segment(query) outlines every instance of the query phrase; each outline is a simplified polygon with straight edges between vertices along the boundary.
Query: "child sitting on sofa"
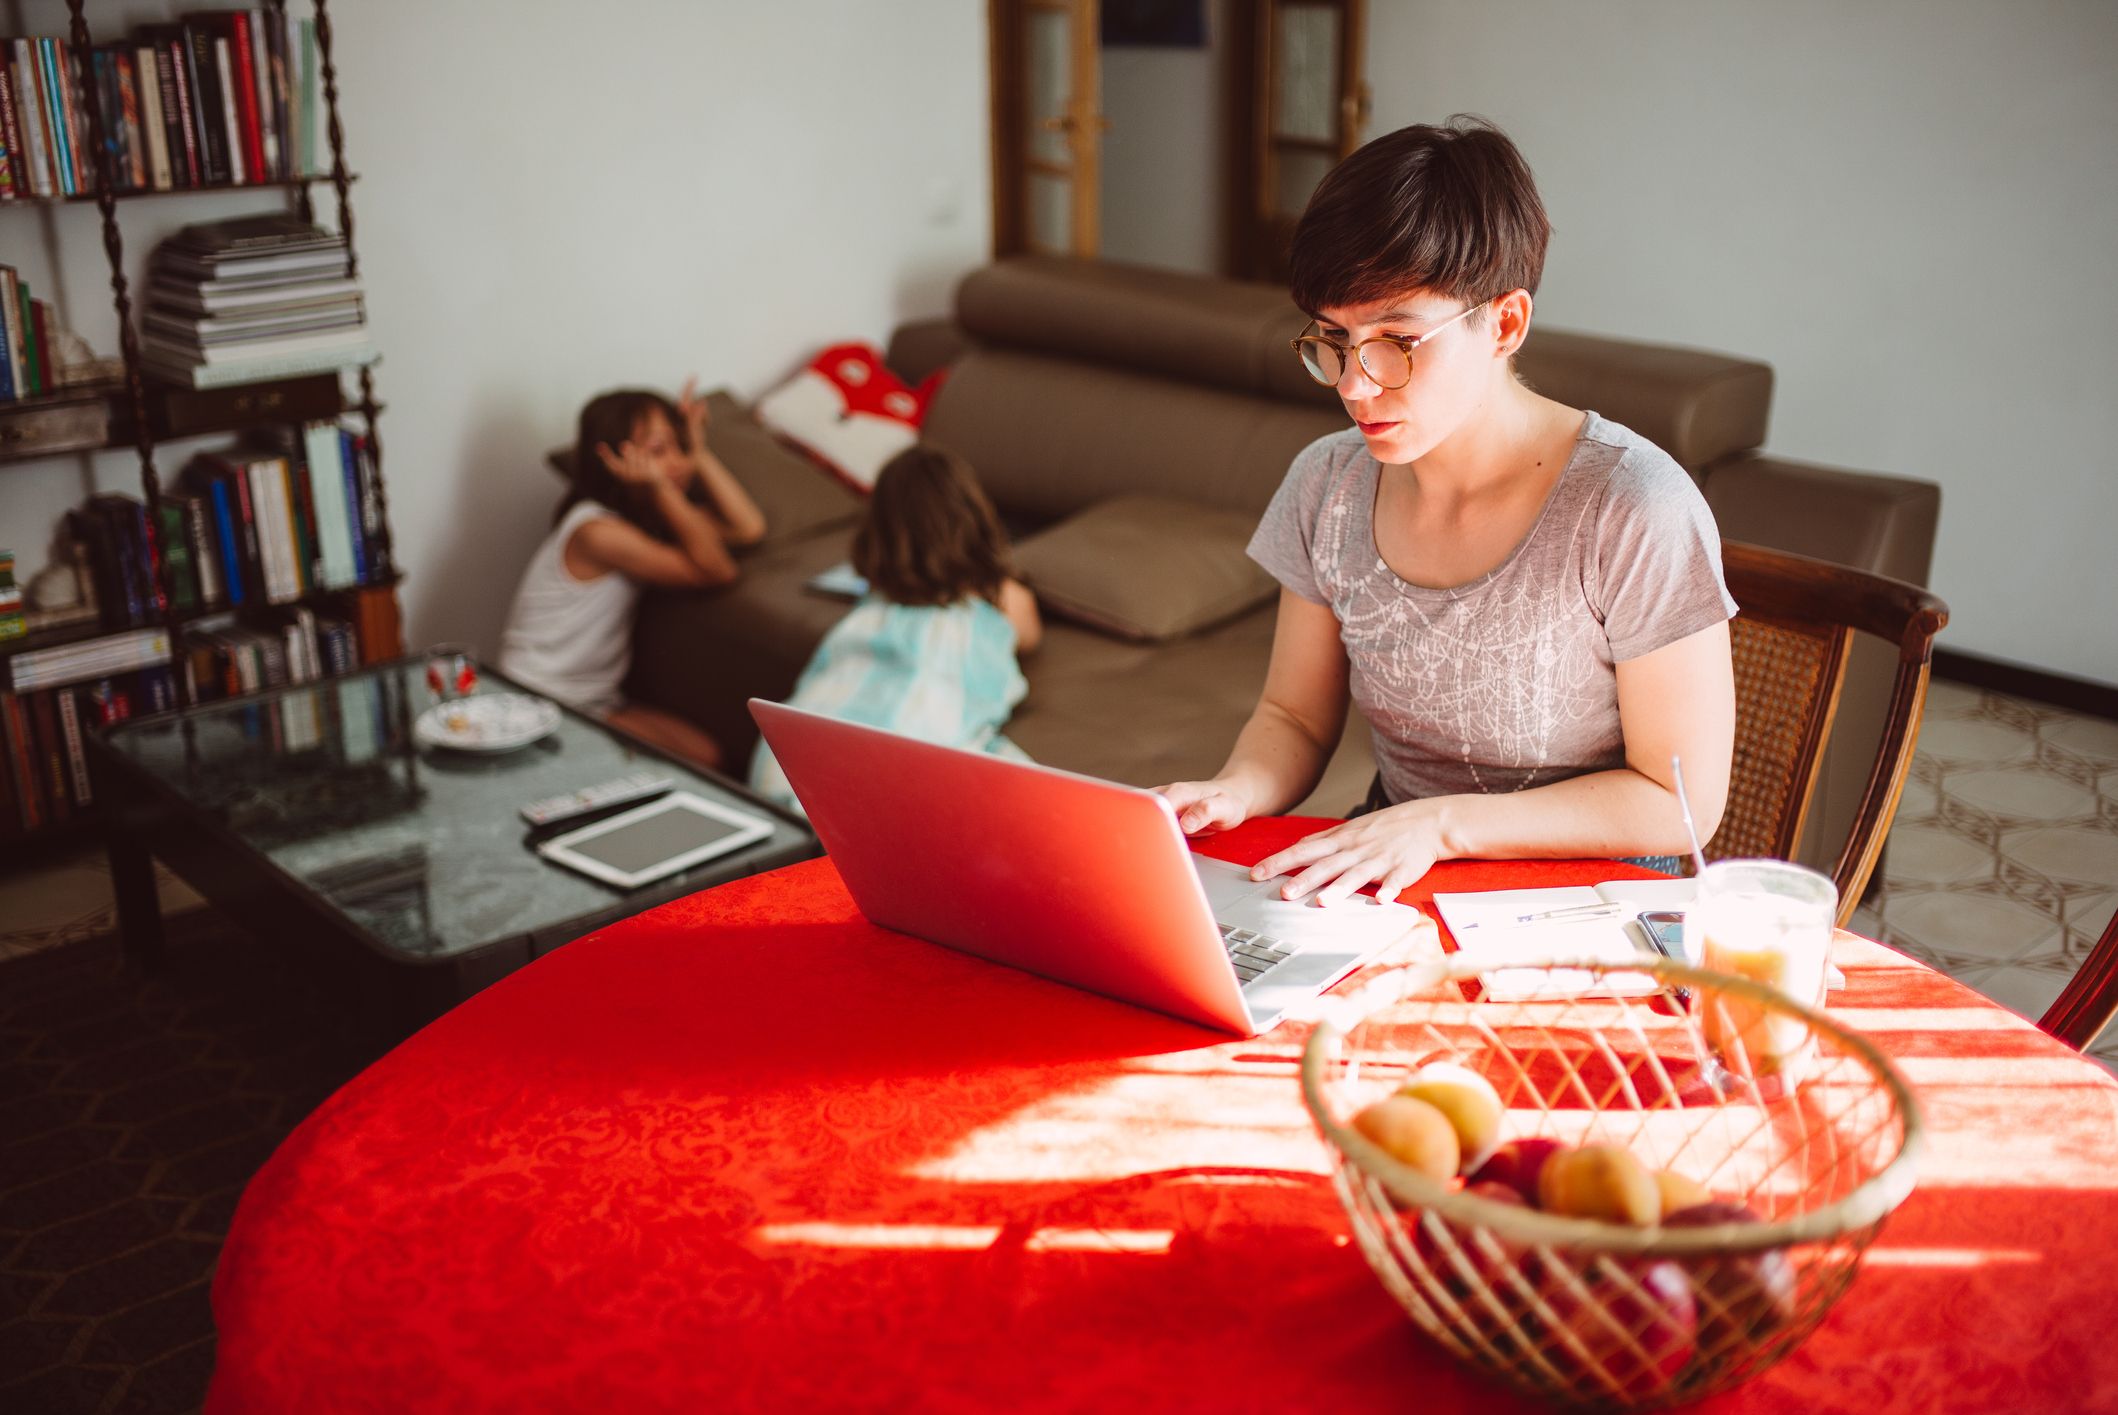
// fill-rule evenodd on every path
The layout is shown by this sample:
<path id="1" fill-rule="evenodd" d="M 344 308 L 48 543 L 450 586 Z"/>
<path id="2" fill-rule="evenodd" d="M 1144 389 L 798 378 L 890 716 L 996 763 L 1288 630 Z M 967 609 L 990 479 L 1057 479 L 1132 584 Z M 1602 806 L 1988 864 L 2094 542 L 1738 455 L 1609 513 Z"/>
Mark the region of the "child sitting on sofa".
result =
<path id="1" fill-rule="evenodd" d="M 964 461 L 948 453 L 923 445 L 898 454 L 881 470 L 853 544 L 853 567 L 868 581 L 869 591 L 826 636 L 798 680 L 790 704 L 950 746 L 1028 759 L 1000 730 L 1028 689 L 1016 656 L 1036 648 L 1042 626 L 1031 591 L 1010 574 L 1007 540 L 994 508 Z M 749 776 L 753 790 L 791 809 L 801 809 L 785 776 L 766 744 L 759 742 Z"/>
<path id="2" fill-rule="evenodd" d="M 707 404 L 688 380 L 676 404 L 651 391 L 621 390 L 601 394 L 584 406 L 579 417 L 569 490 L 551 531 L 527 565 L 503 631 L 499 668 L 521 684 L 706 767 L 719 766 L 722 752 L 711 736 L 680 717 L 621 699 L 620 686 L 630 664 L 632 624 L 642 586 L 710 587 L 733 582 L 739 571 L 728 549 L 758 543 L 767 529 L 759 508 L 706 445 Z M 703 506 L 689 496 L 695 484 L 706 494 Z"/>

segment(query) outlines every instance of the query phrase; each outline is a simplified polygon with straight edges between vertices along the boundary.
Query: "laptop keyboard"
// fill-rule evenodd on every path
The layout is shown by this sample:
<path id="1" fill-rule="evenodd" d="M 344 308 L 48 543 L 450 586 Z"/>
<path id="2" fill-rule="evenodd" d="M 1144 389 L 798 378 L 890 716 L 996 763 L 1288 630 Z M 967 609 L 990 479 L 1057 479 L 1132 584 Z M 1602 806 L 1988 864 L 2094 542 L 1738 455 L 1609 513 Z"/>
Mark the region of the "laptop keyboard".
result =
<path id="1" fill-rule="evenodd" d="M 1222 924 L 1220 931 L 1231 962 L 1242 984 L 1247 984 L 1278 963 L 1291 956 L 1295 950 L 1281 940 L 1249 930 Z"/>

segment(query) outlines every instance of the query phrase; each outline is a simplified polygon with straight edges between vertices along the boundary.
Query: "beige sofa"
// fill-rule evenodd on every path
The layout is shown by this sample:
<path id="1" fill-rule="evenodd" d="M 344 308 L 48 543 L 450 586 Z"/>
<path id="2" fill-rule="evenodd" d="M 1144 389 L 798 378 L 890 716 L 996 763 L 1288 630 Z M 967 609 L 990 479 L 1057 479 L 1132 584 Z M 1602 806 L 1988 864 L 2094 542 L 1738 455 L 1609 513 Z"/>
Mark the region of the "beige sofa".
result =
<path id="1" fill-rule="evenodd" d="M 1286 344 L 1305 322 L 1280 288 L 1093 262 L 1017 257 L 972 273 L 958 288 L 953 319 L 905 326 L 892 340 L 888 361 L 908 381 L 946 363 L 952 369 L 930 412 L 924 435 L 969 459 L 1019 537 L 1115 497 L 1151 493 L 1256 518 L 1304 444 L 1347 425 L 1335 396 L 1303 375 Z M 1519 355 L 1519 372 L 1546 394 L 1628 425 L 1656 442 L 1699 478 L 1725 535 L 1925 583 L 1940 496 L 1931 482 L 1796 464 L 1762 455 L 1773 377 L 1769 366 L 1741 358 L 1537 328 Z M 845 557 L 859 503 L 810 470 L 763 469 L 762 433 L 725 405 L 712 438 L 762 496 L 780 524 L 726 591 L 652 593 L 641 607 L 628 693 L 696 720 L 744 762 L 756 736 L 743 700 L 783 696 L 844 604 L 803 589 L 806 579 Z M 1206 775 L 1219 765 L 1256 699 L 1269 650 L 1274 613 L 1268 596 L 1247 613 L 1172 641 L 1141 643 L 1057 619 L 1025 666 L 1031 691 L 1008 731 L 1035 758 L 1078 771 L 1140 785 Z M 1846 830 L 1880 723 L 1888 654 L 1858 656 L 1802 856 L 1827 861 Z M 1356 715 L 1304 812 L 1342 815 L 1362 800 L 1373 769 L 1366 725 Z"/>

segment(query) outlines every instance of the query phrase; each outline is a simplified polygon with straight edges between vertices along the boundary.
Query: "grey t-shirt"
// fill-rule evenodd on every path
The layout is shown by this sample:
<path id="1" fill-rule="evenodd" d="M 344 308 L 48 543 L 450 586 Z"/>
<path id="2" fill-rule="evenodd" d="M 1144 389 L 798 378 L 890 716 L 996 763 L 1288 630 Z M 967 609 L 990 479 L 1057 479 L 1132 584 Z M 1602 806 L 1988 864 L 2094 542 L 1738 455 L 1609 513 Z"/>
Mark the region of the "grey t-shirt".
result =
<path id="1" fill-rule="evenodd" d="M 1249 545 L 1249 555 L 1291 590 L 1334 611 L 1349 660 L 1351 695 L 1370 722 L 1384 789 L 1392 802 L 1446 794 L 1511 792 L 1624 765 L 1614 668 L 1731 617 L 1738 610 L 1722 579 L 1719 534 L 1704 499 L 1684 469 L 1646 439 L 1591 412 L 1532 529 L 1495 570 L 1463 585 L 1438 590 L 1405 583 L 1381 559 L 1371 524 L 1381 470 L 1356 428 L 1322 438 L 1297 456 Z"/>

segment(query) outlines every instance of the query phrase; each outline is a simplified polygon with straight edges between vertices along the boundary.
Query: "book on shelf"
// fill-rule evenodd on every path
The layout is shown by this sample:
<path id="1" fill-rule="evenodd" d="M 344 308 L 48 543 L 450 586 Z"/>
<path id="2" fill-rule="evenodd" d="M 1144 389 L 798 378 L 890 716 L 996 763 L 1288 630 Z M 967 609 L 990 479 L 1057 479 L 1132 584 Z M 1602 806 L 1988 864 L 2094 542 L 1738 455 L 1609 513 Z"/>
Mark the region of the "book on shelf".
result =
<path id="1" fill-rule="evenodd" d="M 379 351 L 365 345 L 313 350 L 213 365 L 189 364 L 156 356 L 143 358 L 143 367 L 158 379 L 184 387 L 202 390 L 298 376 L 306 374 L 349 368 L 371 363 L 380 357 Z"/>
<path id="2" fill-rule="evenodd" d="M 19 693 L 120 674 L 168 662 L 170 641 L 166 631 L 156 626 L 129 630 L 42 649 L 19 651 L 0 661 L 0 685 Z"/>
<path id="3" fill-rule="evenodd" d="M 363 310 L 358 281 L 339 274 L 327 278 L 306 273 L 290 278 L 182 283 L 152 276 L 144 291 L 149 306 L 176 316 L 261 318 L 346 309 Z"/>
<path id="4" fill-rule="evenodd" d="M 15 578 L 15 558 L 12 549 L 0 549 L 0 641 L 23 637 L 28 631 L 23 602 L 23 593 Z"/>
<path id="5" fill-rule="evenodd" d="M 150 326 L 142 335 L 141 345 L 145 355 L 160 363 L 194 362 L 210 366 L 247 363 L 305 354 L 353 350 L 372 352 L 372 343 L 364 325 L 358 323 L 299 333 L 258 328 L 247 332 L 213 330 L 202 339 L 195 335 L 177 335 Z"/>

